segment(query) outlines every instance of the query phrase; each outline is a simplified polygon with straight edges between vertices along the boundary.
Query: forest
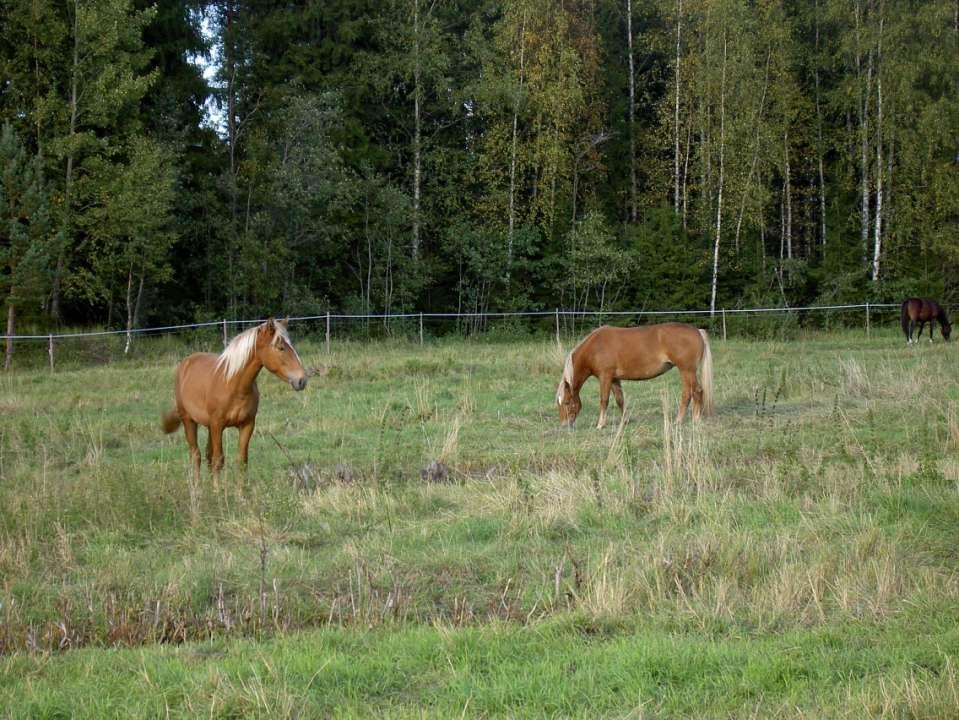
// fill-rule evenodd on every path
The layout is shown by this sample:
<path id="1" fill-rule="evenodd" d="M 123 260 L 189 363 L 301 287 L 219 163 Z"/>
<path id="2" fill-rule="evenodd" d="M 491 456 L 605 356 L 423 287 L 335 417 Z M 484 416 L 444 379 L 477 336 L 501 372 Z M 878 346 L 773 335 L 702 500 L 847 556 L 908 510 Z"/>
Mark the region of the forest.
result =
<path id="1" fill-rule="evenodd" d="M 0 4 L 0 286 L 7 331 L 72 326 L 124 327 L 281 313 L 516 310 L 560 307 L 575 310 L 712 308 L 899 299 L 909 292 L 959 297 L 959 4 L 954 0 L 653 0 L 215 0 L 3 0 Z"/>

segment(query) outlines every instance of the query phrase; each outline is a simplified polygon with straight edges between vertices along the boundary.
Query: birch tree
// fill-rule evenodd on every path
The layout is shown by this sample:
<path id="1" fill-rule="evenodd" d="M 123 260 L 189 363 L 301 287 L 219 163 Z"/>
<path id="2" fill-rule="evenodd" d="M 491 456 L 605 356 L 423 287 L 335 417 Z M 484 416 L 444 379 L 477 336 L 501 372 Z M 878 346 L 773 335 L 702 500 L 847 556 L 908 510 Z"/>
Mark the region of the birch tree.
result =
<path id="1" fill-rule="evenodd" d="M 64 73 L 67 79 L 64 96 L 59 97 L 60 110 L 67 118 L 66 126 L 49 142 L 51 154 L 62 159 L 63 165 L 60 235 L 66 244 L 58 253 L 54 275 L 51 302 L 51 316 L 60 318 L 63 283 L 67 271 L 68 255 L 74 240 L 78 199 L 76 189 L 76 167 L 88 157 L 95 157 L 104 150 L 97 137 L 106 130 L 122 137 L 124 125 L 129 126 L 132 111 L 143 97 L 156 74 L 145 72 L 146 58 L 143 52 L 143 30 L 155 13 L 155 9 L 136 10 L 131 0 L 101 0 L 92 3 L 73 0 L 68 5 L 69 59 Z"/>

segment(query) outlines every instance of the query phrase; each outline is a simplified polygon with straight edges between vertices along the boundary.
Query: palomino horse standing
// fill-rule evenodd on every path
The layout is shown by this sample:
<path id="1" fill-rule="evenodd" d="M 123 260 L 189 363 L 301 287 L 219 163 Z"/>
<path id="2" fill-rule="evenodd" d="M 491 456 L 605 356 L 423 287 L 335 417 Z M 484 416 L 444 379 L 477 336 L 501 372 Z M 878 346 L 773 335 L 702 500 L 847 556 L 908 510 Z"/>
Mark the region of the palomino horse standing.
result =
<path id="1" fill-rule="evenodd" d="M 603 428 L 606 421 L 608 400 L 611 388 L 621 412 L 626 407 L 620 380 L 644 380 L 654 378 L 674 367 L 679 368 L 682 384 L 682 393 L 677 420 L 683 420 L 691 398 L 694 404 L 693 418 L 713 414 L 712 356 L 706 332 L 687 324 L 664 323 L 642 327 L 623 328 L 604 326 L 593 331 L 567 355 L 563 374 L 558 386 L 556 398 L 562 426 L 572 428 L 581 408 L 580 389 L 589 376 L 597 376 L 600 386 L 600 412 L 597 429 Z"/>
<path id="2" fill-rule="evenodd" d="M 909 298 L 902 303 L 901 310 L 901 318 L 902 328 L 909 344 L 913 343 L 912 333 L 917 324 L 919 328 L 917 339 L 921 338 L 923 328 L 926 322 L 930 323 L 929 338 L 932 342 L 935 320 L 939 320 L 941 333 L 944 339 L 948 341 L 951 333 L 951 326 L 945 310 L 935 301 L 922 298 Z"/>
<path id="3" fill-rule="evenodd" d="M 194 353 L 185 358 L 177 367 L 175 383 L 175 408 L 162 417 L 163 432 L 172 433 L 182 422 L 190 452 L 194 475 L 200 476 L 200 452 L 197 440 L 197 425 L 208 427 L 207 458 L 213 475 L 217 476 L 223 464 L 222 434 L 225 427 L 239 427 L 239 460 L 244 467 L 247 462 L 249 444 L 254 428 L 259 398 L 256 378 L 263 367 L 289 383 L 294 390 L 303 390 L 307 382 L 306 373 L 297 353 L 291 344 L 287 331 L 287 321 L 277 321 L 271 318 L 262 324 L 247 330 L 234 337 L 220 355 L 208 353 Z"/>

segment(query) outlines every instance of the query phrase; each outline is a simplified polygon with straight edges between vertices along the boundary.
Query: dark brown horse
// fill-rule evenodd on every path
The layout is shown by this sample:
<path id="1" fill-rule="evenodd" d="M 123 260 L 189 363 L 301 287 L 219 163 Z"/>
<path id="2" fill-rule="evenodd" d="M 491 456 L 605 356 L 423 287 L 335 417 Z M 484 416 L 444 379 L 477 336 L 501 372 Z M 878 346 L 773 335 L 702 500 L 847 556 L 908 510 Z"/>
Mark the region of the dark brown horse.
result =
<path id="1" fill-rule="evenodd" d="M 590 376 L 597 376 L 600 387 L 600 413 L 596 429 L 604 428 L 606 420 L 609 394 L 611 390 L 621 411 L 626 407 L 620 380 L 644 380 L 654 378 L 677 366 L 680 372 L 682 391 L 677 420 L 682 421 L 692 398 L 694 418 L 713 414 L 713 379 L 711 350 L 706 332 L 687 324 L 665 323 L 648 326 L 625 328 L 603 326 L 593 331 L 567 355 L 563 374 L 557 389 L 556 399 L 562 426 L 572 428 L 581 409 L 580 388 Z"/>
<path id="2" fill-rule="evenodd" d="M 940 330 L 944 340 L 949 340 L 951 332 L 951 326 L 945 310 L 935 301 L 923 298 L 909 298 L 902 303 L 901 310 L 901 318 L 902 328 L 909 344 L 913 343 L 912 333 L 918 323 L 918 333 L 916 341 L 921 337 L 925 323 L 929 321 L 929 341 L 933 340 L 933 330 L 937 320 L 940 325 Z"/>
<path id="3" fill-rule="evenodd" d="M 175 407 L 161 418 L 163 431 L 171 434 L 181 423 L 184 427 L 195 477 L 200 473 L 200 452 L 197 440 L 197 427 L 202 424 L 208 428 L 207 458 L 214 478 L 218 475 L 223 463 L 222 434 L 225 427 L 239 427 L 239 460 L 244 468 L 247 462 L 249 444 L 254 428 L 259 398 L 256 377 L 264 367 L 291 385 L 294 390 L 303 390 L 307 382 L 305 370 L 289 338 L 286 321 L 271 320 L 243 332 L 233 338 L 221 354 L 195 353 L 188 356 L 177 366 L 175 384 Z"/>

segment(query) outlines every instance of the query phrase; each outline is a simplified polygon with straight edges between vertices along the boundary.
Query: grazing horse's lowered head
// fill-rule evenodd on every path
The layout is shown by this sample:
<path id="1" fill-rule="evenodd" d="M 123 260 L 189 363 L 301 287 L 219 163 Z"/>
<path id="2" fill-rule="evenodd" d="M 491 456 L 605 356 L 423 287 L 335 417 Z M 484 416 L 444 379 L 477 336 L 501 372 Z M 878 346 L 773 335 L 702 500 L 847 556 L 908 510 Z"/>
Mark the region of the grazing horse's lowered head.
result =
<path id="1" fill-rule="evenodd" d="M 573 379 L 573 368 L 572 351 L 566 357 L 563 374 L 558 385 L 556 399 L 559 411 L 561 426 L 572 430 L 575 425 L 576 418 L 583 407 L 578 393 L 574 393 L 572 389 Z"/>

